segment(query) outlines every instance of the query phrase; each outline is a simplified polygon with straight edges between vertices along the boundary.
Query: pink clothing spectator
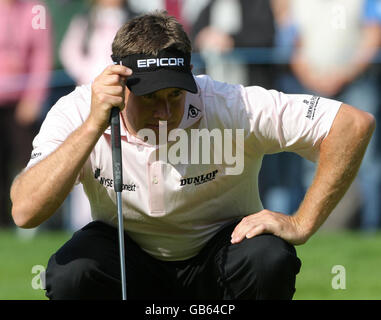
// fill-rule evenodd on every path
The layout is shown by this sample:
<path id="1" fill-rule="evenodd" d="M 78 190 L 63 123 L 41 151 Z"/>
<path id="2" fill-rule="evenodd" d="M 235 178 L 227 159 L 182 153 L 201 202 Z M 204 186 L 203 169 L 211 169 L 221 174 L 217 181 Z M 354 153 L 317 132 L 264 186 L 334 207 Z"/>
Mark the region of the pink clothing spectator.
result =
<path id="1" fill-rule="evenodd" d="M 169 14 L 173 16 L 182 24 L 183 24 L 185 30 L 189 31 L 189 27 L 187 19 L 184 17 L 183 12 L 183 1 L 179 0 L 165 0 L 165 8 Z"/>
<path id="2" fill-rule="evenodd" d="M 44 100 L 46 96 L 52 60 L 51 24 L 47 9 L 39 1 L 0 0 L 0 137 L 0 227 L 11 225 L 10 209 L 11 205 L 9 195 L 11 181 L 14 177 L 26 164 L 32 150 L 30 145 L 38 131 L 38 122 Z"/>
<path id="3" fill-rule="evenodd" d="M 112 64 L 111 55 L 111 45 L 116 33 L 119 29 L 127 20 L 127 13 L 123 8 L 95 6 L 92 10 L 89 16 L 79 15 L 73 19 L 65 36 L 60 49 L 60 58 L 67 72 L 75 79 L 78 84 L 85 84 L 89 83 L 104 70 L 106 66 Z M 90 29 L 89 22 L 91 19 L 92 24 Z M 87 46 L 85 51 L 85 42 Z"/>
<path id="4" fill-rule="evenodd" d="M 27 102 L 36 107 L 40 107 L 45 97 L 52 60 L 52 49 L 50 20 L 46 8 L 36 1 L 0 1 L 0 107 L 5 107 L 9 103 L 19 101 Z M 41 21 L 44 17 L 47 21 Z"/>

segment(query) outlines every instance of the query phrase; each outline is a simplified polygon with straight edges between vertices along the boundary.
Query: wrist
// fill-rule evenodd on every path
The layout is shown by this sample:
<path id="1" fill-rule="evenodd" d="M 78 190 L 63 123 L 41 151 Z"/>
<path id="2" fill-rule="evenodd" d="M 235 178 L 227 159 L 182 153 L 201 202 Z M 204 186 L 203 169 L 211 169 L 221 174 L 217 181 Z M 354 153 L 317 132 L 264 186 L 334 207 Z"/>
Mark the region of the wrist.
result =
<path id="1" fill-rule="evenodd" d="M 305 243 L 312 236 L 315 231 L 315 229 L 313 225 L 310 220 L 305 218 L 298 212 L 291 216 L 291 217 L 293 221 L 295 229 L 296 229 L 298 233 L 301 240 L 301 244 Z"/>
<path id="2" fill-rule="evenodd" d="M 107 128 L 110 125 L 107 123 L 100 123 L 95 120 L 90 116 L 85 120 L 85 121 L 83 125 L 84 129 L 91 135 L 94 135 L 98 137 L 99 138 Z"/>

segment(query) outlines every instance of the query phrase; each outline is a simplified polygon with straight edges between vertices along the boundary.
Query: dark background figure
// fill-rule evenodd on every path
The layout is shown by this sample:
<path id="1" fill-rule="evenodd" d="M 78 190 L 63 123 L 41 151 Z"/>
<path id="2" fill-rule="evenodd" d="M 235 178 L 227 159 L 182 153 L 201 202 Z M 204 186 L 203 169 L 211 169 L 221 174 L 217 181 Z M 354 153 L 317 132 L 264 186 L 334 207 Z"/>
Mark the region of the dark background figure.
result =
<path id="1" fill-rule="evenodd" d="M 235 49 L 252 48 L 272 48 L 274 44 L 274 34 L 275 34 L 273 13 L 269 1 L 265 0 L 241 0 L 237 1 L 225 0 L 213 0 L 202 10 L 198 18 L 192 26 L 192 36 L 195 47 L 206 59 L 206 67 L 209 72 L 216 73 L 213 69 L 221 63 L 214 60 L 219 55 L 227 54 Z M 229 68 L 230 56 L 226 55 L 219 58 L 225 59 L 225 64 L 222 66 L 225 70 L 221 72 L 218 80 L 234 83 L 242 83 L 248 85 L 258 85 L 269 89 L 273 87 L 273 81 L 274 75 L 272 66 L 268 64 L 254 63 L 246 63 L 248 57 L 233 57 L 236 61 L 233 66 L 243 65 L 242 72 L 240 76 L 234 79 L 232 73 L 232 68 Z M 253 58 L 262 58 L 258 56 Z"/>
<path id="2" fill-rule="evenodd" d="M 38 132 L 40 114 L 43 102 L 47 94 L 47 88 L 50 75 L 52 56 L 51 21 L 49 13 L 40 1 L 0 0 L 0 7 L 0 133 L 1 137 L 0 142 L 0 227 L 11 226 L 9 190 L 12 180 L 16 174 L 25 167 L 31 156 L 33 138 Z"/>

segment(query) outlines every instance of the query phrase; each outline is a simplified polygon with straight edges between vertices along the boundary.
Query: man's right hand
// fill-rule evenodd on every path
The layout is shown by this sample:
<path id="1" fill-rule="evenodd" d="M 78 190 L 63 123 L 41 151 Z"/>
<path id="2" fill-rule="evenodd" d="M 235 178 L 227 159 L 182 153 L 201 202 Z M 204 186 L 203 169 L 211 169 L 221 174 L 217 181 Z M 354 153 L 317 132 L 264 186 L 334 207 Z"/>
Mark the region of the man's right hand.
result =
<path id="1" fill-rule="evenodd" d="M 122 65 L 110 65 L 96 78 L 92 84 L 91 103 L 91 111 L 88 119 L 95 127 L 100 129 L 102 132 L 109 126 L 110 114 L 112 107 L 118 107 L 123 111 L 125 104 L 125 79 L 132 74 L 132 70 Z"/>

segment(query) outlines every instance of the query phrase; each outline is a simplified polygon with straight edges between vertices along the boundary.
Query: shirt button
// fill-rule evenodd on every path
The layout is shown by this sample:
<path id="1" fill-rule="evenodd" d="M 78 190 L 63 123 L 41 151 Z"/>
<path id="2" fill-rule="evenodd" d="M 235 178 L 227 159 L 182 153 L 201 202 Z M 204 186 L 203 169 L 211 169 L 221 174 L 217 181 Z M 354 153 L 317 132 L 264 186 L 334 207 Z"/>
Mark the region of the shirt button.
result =
<path id="1" fill-rule="evenodd" d="M 158 184 L 158 179 L 155 175 L 155 177 L 153 177 L 153 182 L 154 184 Z"/>

